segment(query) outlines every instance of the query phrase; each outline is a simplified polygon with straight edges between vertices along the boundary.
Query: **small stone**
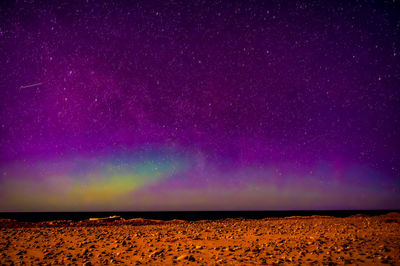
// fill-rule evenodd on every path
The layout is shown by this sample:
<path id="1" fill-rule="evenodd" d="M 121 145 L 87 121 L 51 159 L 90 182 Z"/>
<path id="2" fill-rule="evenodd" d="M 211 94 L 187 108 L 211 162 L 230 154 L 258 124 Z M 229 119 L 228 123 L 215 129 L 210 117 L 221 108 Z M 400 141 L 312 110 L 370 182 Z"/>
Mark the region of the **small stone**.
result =
<path id="1" fill-rule="evenodd" d="M 178 257 L 177 258 L 176 260 L 178 261 L 188 258 L 188 255 L 182 255 Z"/>

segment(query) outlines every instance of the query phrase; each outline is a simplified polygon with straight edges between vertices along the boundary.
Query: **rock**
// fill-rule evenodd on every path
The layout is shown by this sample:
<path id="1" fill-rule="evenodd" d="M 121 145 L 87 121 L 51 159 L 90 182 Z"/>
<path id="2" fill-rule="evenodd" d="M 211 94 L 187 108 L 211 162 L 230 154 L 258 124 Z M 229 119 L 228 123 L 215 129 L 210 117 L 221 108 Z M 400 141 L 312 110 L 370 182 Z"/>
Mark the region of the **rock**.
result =
<path id="1" fill-rule="evenodd" d="M 161 255 L 164 251 L 164 249 L 163 249 L 159 251 L 156 251 L 152 252 L 149 256 L 149 258 L 151 258 Z"/>
<path id="2" fill-rule="evenodd" d="M 189 255 L 184 254 L 186 255 L 182 255 L 176 258 L 177 261 L 183 260 L 189 257 L 187 256 Z"/>

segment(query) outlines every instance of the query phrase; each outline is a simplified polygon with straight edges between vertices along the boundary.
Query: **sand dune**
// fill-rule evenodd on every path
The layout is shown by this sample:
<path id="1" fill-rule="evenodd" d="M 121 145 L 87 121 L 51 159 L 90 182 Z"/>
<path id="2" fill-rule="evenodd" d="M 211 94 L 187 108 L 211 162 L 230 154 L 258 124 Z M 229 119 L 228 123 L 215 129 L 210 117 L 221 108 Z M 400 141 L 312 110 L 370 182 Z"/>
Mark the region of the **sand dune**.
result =
<path id="1" fill-rule="evenodd" d="M 323 217 L 303 217 L 273 218 L 258 220 L 230 219 L 214 221 L 187 222 L 179 220 L 165 221 L 142 219 L 125 220 L 121 218 L 88 220 L 79 222 L 67 221 L 55 221 L 36 223 L 19 222 L 14 220 L 0 220 L 0 263 L 5 265 L 25 263 L 49 265 L 58 264 L 86 265 L 105 264 L 149 264 L 153 265 L 190 264 L 208 265 L 223 264 L 237 265 L 260 264 L 376 264 L 385 264 L 400 265 L 400 214 L 392 213 L 387 215 L 371 217 L 360 215 L 345 218 Z"/>

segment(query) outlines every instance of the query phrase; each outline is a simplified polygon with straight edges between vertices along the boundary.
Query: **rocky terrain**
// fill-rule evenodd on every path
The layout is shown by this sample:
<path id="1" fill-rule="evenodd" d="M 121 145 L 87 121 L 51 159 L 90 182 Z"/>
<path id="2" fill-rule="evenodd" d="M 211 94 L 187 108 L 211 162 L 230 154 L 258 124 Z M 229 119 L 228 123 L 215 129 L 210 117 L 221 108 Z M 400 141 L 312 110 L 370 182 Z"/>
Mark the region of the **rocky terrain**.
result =
<path id="1" fill-rule="evenodd" d="M 400 265 L 400 214 L 392 213 L 385 215 L 372 217 L 360 215 L 344 218 L 313 216 L 307 217 L 272 218 L 260 220 L 230 219 L 225 220 L 188 222 L 176 220 L 166 222 L 154 220 L 139 219 L 125 220 L 118 217 L 107 219 L 95 219 L 78 222 L 66 221 L 59 221 L 36 223 L 19 222 L 12 220 L 0 220 L 0 264 L 5 265 L 21 264 L 36 265 L 100 265 L 114 264 L 177 265 L 190 264 L 209 265 L 232 264 L 236 265 L 267 264 L 325 264 L 329 265 L 342 264 L 376 265 L 385 264 Z"/>

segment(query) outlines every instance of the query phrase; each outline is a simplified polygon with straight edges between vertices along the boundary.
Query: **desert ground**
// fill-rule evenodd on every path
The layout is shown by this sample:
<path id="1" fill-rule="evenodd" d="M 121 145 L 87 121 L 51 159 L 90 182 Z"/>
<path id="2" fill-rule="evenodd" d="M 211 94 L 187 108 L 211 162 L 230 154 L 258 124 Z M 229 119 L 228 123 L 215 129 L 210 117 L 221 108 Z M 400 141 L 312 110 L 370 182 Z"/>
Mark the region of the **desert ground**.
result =
<path id="1" fill-rule="evenodd" d="M 400 213 L 391 213 L 380 216 L 371 216 L 359 215 L 343 218 L 314 216 L 308 217 L 272 218 L 258 220 L 234 219 L 189 222 L 177 220 L 166 222 L 154 220 L 137 219 L 125 220 L 121 218 L 75 222 L 69 221 L 59 221 L 35 223 L 18 222 L 14 220 L 0 220 L 0 265 L 110 265 L 114 264 L 153 265 L 220 265 L 224 264 L 233 265 L 316 264 L 333 265 L 337 264 L 378 265 L 400 265 Z"/>

